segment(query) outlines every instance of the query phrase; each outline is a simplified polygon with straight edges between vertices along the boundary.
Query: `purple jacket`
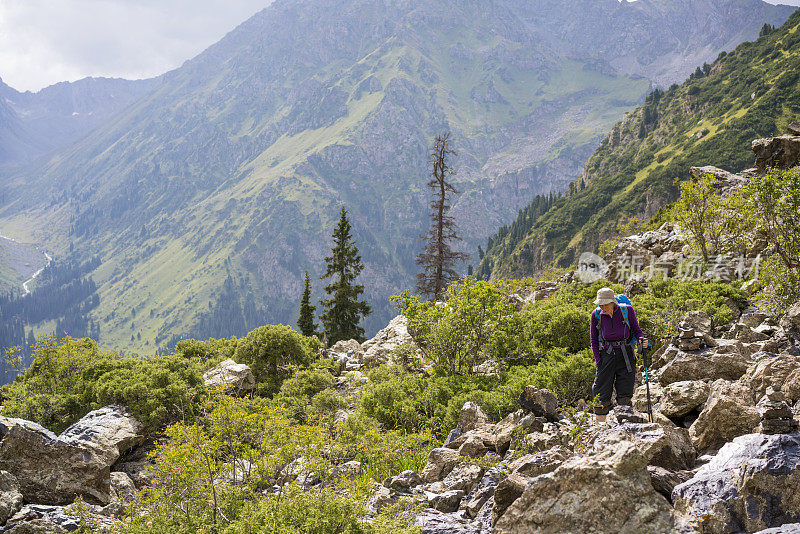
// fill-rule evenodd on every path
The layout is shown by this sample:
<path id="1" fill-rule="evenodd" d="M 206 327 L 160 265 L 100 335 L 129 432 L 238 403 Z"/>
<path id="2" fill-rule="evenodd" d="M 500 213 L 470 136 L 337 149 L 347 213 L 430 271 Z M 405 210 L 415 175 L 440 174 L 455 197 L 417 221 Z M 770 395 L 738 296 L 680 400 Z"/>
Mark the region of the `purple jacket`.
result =
<path id="1" fill-rule="evenodd" d="M 607 341 L 617 341 L 626 340 L 630 337 L 630 332 L 627 325 L 625 324 L 619 304 L 615 304 L 615 310 L 612 317 L 602 312 L 600 314 L 600 327 L 602 331 L 603 338 Z M 590 316 L 590 334 L 591 346 L 595 362 L 599 365 L 600 361 L 600 348 L 597 330 L 594 317 L 595 309 Z M 628 319 L 631 329 L 636 337 L 640 339 L 644 337 L 635 314 L 633 307 L 629 305 L 628 310 Z"/>

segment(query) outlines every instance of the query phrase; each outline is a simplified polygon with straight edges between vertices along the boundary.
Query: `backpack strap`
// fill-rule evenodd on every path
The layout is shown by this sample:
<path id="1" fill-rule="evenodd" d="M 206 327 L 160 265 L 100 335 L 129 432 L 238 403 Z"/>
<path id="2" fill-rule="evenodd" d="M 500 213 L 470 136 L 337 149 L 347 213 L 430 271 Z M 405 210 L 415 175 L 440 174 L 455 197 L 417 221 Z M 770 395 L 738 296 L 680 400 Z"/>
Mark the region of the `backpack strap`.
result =
<path id="1" fill-rule="evenodd" d="M 600 322 L 601 316 L 602 311 L 599 306 L 595 310 L 592 316 L 594 328 L 596 329 L 598 338 L 598 343 L 602 351 L 602 346 L 605 342 L 605 341 L 602 335 L 602 331 Z"/>

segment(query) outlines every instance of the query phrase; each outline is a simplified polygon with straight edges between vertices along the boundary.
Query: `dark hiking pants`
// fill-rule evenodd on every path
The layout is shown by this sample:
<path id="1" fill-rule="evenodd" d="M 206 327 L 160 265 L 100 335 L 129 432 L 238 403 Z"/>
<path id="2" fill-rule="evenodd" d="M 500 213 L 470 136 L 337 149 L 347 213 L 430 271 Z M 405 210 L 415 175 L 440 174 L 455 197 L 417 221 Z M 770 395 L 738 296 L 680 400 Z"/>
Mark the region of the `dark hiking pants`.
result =
<path id="1" fill-rule="evenodd" d="M 600 362 L 597 366 L 596 375 L 592 389 L 593 397 L 600 403 L 594 407 L 596 415 L 607 415 L 612 407 L 612 392 L 616 389 L 617 404 L 624 405 L 630 405 L 634 390 L 635 380 L 635 367 L 633 372 L 628 371 L 622 347 L 613 347 L 600 352 L 601 357 Z"/>

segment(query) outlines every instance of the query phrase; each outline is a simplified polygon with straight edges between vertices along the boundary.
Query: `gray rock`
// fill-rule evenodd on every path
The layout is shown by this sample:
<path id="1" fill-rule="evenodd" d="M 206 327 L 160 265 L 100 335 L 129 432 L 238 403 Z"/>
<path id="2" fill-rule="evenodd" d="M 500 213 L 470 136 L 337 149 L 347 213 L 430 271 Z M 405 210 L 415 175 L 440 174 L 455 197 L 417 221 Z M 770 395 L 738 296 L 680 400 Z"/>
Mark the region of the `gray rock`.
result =
<path id="1" fill-rule="evenodd" d="M 489 418 L 481 408 L 476 404 L 470 401 L 464 404 L 459 414 L 457 427 L 463 432 L 468 432 L 476 428 L 489 422 Z"/>
<path id="2" fill-rule="evenodd" d="M 800 454 L 800 433 L 775 435 L 751 434 L 738 437 L 723 446 L 715 457 L 698 471 L 692 479 L 675 487 L 673 494 L 674 509 L 699 529 L 701 524 L 703 533 L 752 532 L 800 521 Z"/>
<path id="3" fill-rule="evenodd" d="M 544 389 L 539 389 L 531 385 L 529 385 L 524 388 L 519 397 L 518 402 L 524 409 L 530 411 L 537 417 L 543 417 L 550 421 L 554 421 L 558 420 L 557 405 L 557 400 L 554 394 L 548 390 Z"/>
<path id="4" fill-rule="evenodd" d="M 754 534 L 800 534 L 800 523 L 793 523 L 789 524 L 784 524 L 778 527 L 770 528 L 759 531 Z"/>
<path id="5" fill-rule="evenodd" d="M 410 470 L 406 470 L 395 476 L 391 477 L 384 482 L 384 486 L 385 486 L 398 492 L 410 492 L 412 488 L 421 485 L 423 482 L 422 477 L 414 471 Z"/>
<path id="6" fill-rule="evenodd" d="M 95 450 L 106 459 L 109 466 L 118 460 L 120 456 L 141 443 L 143 439 L 142 433 L 143 426 L 123 405 L 110 405 L 90 412 L 68 428 L 59 436 L 59 440 L 69 444 L 90 448 Z"/>
<path id="7" fill-rule="evenodd" d="M 62 534 L 68 531 L 46 519 L 35 519 L 6 526 L 7 530 L 3 529 L 5 534 Z"/>
<path id="8" fill-rule="evenodd" d="M 255 390 L 256 384 L 255 378 L 250 367 L 244 364 L 238 364 L 232 359 L 226 359 L 207 371 L 203 375 L 203 381 L 206 388 L 221 388 L 227 390 L 231 390 L 236 393 L 241 394 L 249 393 Z"/>
<path id="9" fill-rule="evenodd" d="M 374 337 L 364 343 L 361 347 L 363 354 L 360 361 L 368 368 L 383 364 L 390 362 L 392 351 L 401 344 L 414 344 L 414 341 L 407 328 L 407 318 L 401 315 L 398 315 L 390 321 L 388 325 L 377 333 Z"/>
<path id="10" fill-rule="evenodd" d="M 68 532 L 76 530 L 80 527 L 80 521 L 78 517 L 68 514 L 64 506 L 54 506 L 34 504 L 30 504 L 25 506 L 7 522 L 6 527 L 13 526 L 8 532 L 20 533 L 29 532 L 33 533 Z"/>
<path id="11" fill-rule="evenodd" d="M 89 502 L 107 504 L 110 499 L 110 458 L 118 453 L 84 445 L 80 440 L 70 443 L 55 437 L 51 432 L 41 430 L 32 425 L 16 424 L 8 430 L 0 443 L 0 468 L 13 474 L 17 479 L 22 494 L 26 501 L 47 504 L 69 504 L 79 495 Z"/>
<path id="12" fill-rule="evenodd" d="M 455 512 L 459 507 L 461 501 L 465 494 L 464 490 L 450 490 L 435 496 L 430 502 L 432 508 L 441 512 Z"/>
<path id="13" fill-rule="evenodd" d="M 705 379 L 710 380 L 722 379 L 731 380 L 737 380 L 746 372 L 751 362 L 742 352 L 740 344 L 729 343 L 697 353 L 680 352 L 660 370 L 658 379 L 663 387 L 675 382 Z"/>
<path id="14" fill-rule="evenodd" d="M 461 456 L 468 456 L 474 458 L 482 457 L 488 452 L 488 448 L 480 437 L 474 435 L 468 437 L 459 448 L 458 451 Z"/>
<path id="15" fill-rule="evenodd" d="M 497 486 L 494 493 L 493 523 L 495 523 L 504 513 L 523 493 L 528 483 L 531 479 L 519 473 L 513 473 L 501 481 Z"/>
<path id="16" fill-rule="evenodd" d="M 128 503 L 136 498 L 138 491 L 132 479 L 125 472 L 111 472 L 110 476 L 112 495 L 112 499 L 124 504 Z"/>
<path id="17" fill-rule="evenodd" d="M 461 490 L 465 493 L 471 492 L 481 480 L 484 474 L 484 469 L 476 464 L 463 464 L 454 468 L 442 481 L 443 486 L 449 490 Z"/>
<path id="18" fill-rule="evenodd" d="M 428 483 L 437 481 L 442 479 L 449 474 L 459 461 L 460 457 L 458 451 L 448 448 L 436 448 L 430 451 L 428 458 L 428 462 L 423 470 L 421 474 L 423 481 Z"/>
<path id="19" fill-rule="evenodd" d="M 686 381 L 674 382 L 664 387 L 662 391 L 661 400 L 659 411 L 668 417 L 681 417 L 687 414 L 702 404 L 706 402 L 710 393 L 710 387 L 706 382 L 698 380 Z"/>
<path id="20" fill-rule="evenodd" d="M 786 135 L 776 137 L 763 139 L 757 139 L 752 142 L 752 148 L 756 157 L 755 164 L 759 171 L 764 171 L 770 167 L 785 169 L 798 165 L 800 162 L 800 136 Z"/>
<path id="21" fill-rule="evenodd" d="M 497 531 L 513 534 L 536 532 L 626 532 L 675 533 L 674 521 L 667 500 L 653 489 L 646 466 L 648 460 L 631 444 L 625 444 L 618 449 L 597 455 L 571 458 L 553 472 L 533 478 L 527 485 L 523 493 L 505 512 L 496 524 Z"/>
<path id="22" fill-rule="evenodd" d="M 592 429 L 587 437 L 587 441 L 591 451 L 614 450 L 631 443 L 645 458 L 648 465 L 655 465 L 675 471 L 690 469 L 694 466 L 696 454 L 687 430 L 675 427 L 666 427 L 656 423 L 625 423 L 611 428 L 598 427 Z"/>
<path id="23" fill-rule="evenodd" d="M 739 382 L 733 383 L 722 379 L 715 381 L 712 385 L 709 397 L 697 419 L 691 425 L 689 433 L 693 443 L 698 452 L 703 452 L 731 440 L 736 437 L 753 432 L 760 422 L 761 418 L 756 407 L 749 403 L 749 390 Z"/>
<path id="24" fill-rule="evenodd" d="M 694 473 L 684 470 L 680 471 L 672 471 L 659 466 L 648 465 L 647 469 L 651 479 L 651 482 L 655 490 L 667 498 L 671 502 L 672 490 L 678 485 L 691 479 Z"/>
<path id="25" fill-rule="evenodd" d="M 788 125 L 787 130 L 789 134 L 796 135 L 800 135 L 800 122 L 793 122 Z"/>
<path id="26" fill-rule="evenodd" d="M 352 460 L 332 467 L 330 470 L 330 479 L 335 481 L 347 479 L 349 480 L 353 480 L 362 474 L 362 464 L 356 460 Z M 400 474 L 399 476 L 410 472 L 407 471 Z"/>
<path id="27" fill-rule="evenodd" d="M 23 503 L 23 497 L 19 489 L 19 485 L 14 475 L 5 471 L 0 471 L 0 525 L 5 524 L 8 519 L 19 511 Z"/>
<path id="28" fill-rule="evenodd" d="M 529 477 L 533 477 L 553 471 L 567 459 L 574 454 L 563 446 L 557 446 L 551 449 L 533 454 L 528 454 L 516 459 L 509 463 L 508 468 L 512 473 L 517 473 Z"/>
<path id="29" fill-rule="evenodd" d="M 489 499 L 493 497 L 496 488 L 492 486 L 487 486 L 476 491 L 470 500 L 462 505 L 466 513 L 470 518 L 474 519 Z"/>
<path id="30" fill-rule="evenodd" d="M 768 388 L 783 389 L 790 401 L 794 399 L 795 394 L 800 395 L 800 357 L 787 354 L 782 354 L 760 358 L 750 365 L 741 380 L 744 385 L 750 390 L 752 402 L 757 402 L 766 392 Z M 794 385 L 797 380 L 797 387 Z"/>

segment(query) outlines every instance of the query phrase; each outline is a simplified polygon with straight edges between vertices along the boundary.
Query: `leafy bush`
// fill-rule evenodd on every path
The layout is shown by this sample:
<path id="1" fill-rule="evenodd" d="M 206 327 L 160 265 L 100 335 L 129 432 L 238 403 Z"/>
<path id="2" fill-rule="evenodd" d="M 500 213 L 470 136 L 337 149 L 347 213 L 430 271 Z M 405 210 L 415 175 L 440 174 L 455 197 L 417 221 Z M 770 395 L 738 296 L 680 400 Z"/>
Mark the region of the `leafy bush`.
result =
<path id="1" fill-rule="evenodd" d="M 533 363 L 556 349 L 562 348 L 574 354 L 589 346 L 589 315 L 595 307 L 593 303 L 597 289 L 608 286 L 613 287 L 617 292 L 621 292 L 621 286 L 612 285 L 605 281 L 599 281 L 589 285 L 573 285 L 561 287 L 549 298 L 527 305 L 519 315 L 521 325 L 521 332 L 517 340 L 517 350 L 522 362 Z"/>
<path id="2" fill-rule="evenodd" d="M 278 391 L 282 382 L 290 373 L 289 366 L 306 366 L 310 364 L 320 346 L 318 340 L 314 337 L 304 337 L 290 327 L 283 325 L 266 325 L 258 328 L 248 333 L 246 337 L 239 340 L 234 353 L 234 360 L 250 366 L 256 378 L 258 385 L 258 392 L 263 395 L 269 395 Z"/>
<path id="3" fill-rule="evenodd" d="M 124 403 L 135 416 L 151 428 L 165 424 L 178 416 L 190 415 L 199 393 L 204 391 L 199 363 L 174 355 L 156 357 L 144 360 L 123 357 L 111 352 L 101 351 L 93 340 L 68 338 L 60 345 L 51 337 L 44 337 L 37 343 L 32 365 L 11 384 L 4 386 L 3 393 L 5 398 L 4 415 L 33 420 L 54 431 L 62 430 L 90 411 L 112 403 Z"/>
<path id="4" fill-rule="evenodd" d="M 478 281 L 471 277 L 466 276 L 448 288 L 446 302 L 423 302 L 406 291 L 391 299 L 397 303 L 398 310 L 409 320 L 409 328 L 426 353 L 432 360 L 437 371 L 446 374 L 470 374 L 475 366 L 488 359 L 502 359 L 512 350 L 518 325 L 515 319 L 513 306 L 497 288 L 488 282 Z"/>
<path id="5" fill-rule="evenodd" d="M 194 359 L 203 363 L 206 367 L 210 368 L 224 360 L 233 358 L 237 343 L 237 338 L 223 339 L 214 339 L 203 340 L 187 339 L 179 341 L 176 345 L 175 352 L 187 358 Z"/>
<path id="6" fill-rule="evenodd" d="M 149 532 L 163 533 L 180 531 L 233 533 L 256 532 L 297 532 L 410 533 L 408 517 L 397 511 L 378 518 L 371 524 L 362 522 L 365 497 L 376 481 L 401 468 L 422 469 L 430 437 L 393 433 L 383 434 L 373 429 L 358 435 L 341 434 L 337 442 L 327 430 L 320 426 L 294 423 L 285 412 L 264 399 L 235 398 L 217 394 L 204 406 L 205 416 L 194 424 L 178 423 L 166 428 L 164 439 L 151 456 L 155 463 L 153 483 L 130 507 L 129 519 L 121 526 L 122 533 L 135 534 Z M 301 457 L 304 471 L 317 473 L 326 482 L 325 487 L 302 491 L 296 483 L 285 484 L 279 494 L 261 492 L 290 462 Z M 337 479 L 331 476 L 331 460 L 339 461 L 355 459 L 362 463 L 363 470 L 351 479 Z M 226 482 L 235 465 L 242 466 L 234 483 Z"/>
<path id="7" fill-rule="evenodd" d="M 516 367 L 511 369 L 504 387 L 508 389 L 510 394 L 518 393 L 527 385 L 532 385 L 552 391 L 561 404 L 571 404 L 581 399 L 587 400 L 591 398 L 591 388 L 595 372 L 595 365 L 590 349 L 585 349 L 575 354 L 568 353 L 563 349 L 552 351 L 539 361 L 537 365 L 526 367 Z"/>

